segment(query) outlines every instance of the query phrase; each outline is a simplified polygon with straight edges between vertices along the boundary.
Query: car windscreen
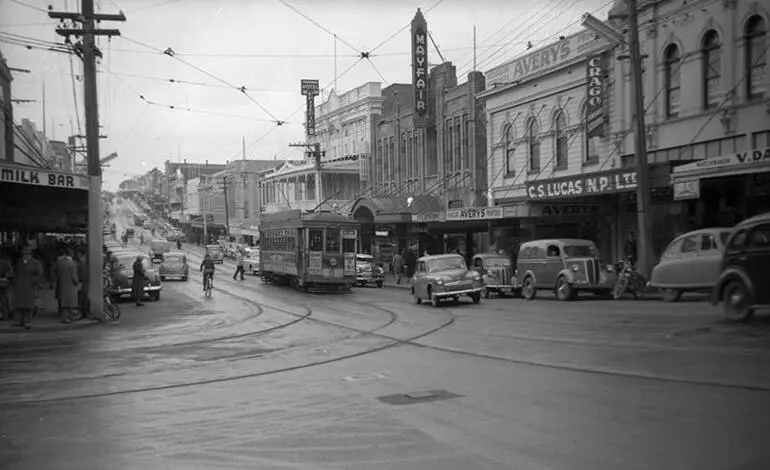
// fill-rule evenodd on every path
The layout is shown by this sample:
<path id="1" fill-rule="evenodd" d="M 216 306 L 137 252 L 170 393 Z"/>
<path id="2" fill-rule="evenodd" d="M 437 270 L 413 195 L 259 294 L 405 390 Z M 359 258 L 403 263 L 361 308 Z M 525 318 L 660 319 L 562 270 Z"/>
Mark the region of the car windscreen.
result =
<path id="1" fill-rule="evenodd" d="M 181 256 L 165 256 L 163 259 L 164 263 L 175 264 L 182 264 L 183 262 L 183 257 Z"/>
<path id="2" fill-rule="evenodd" d="M 437 272 L 446 270 L 461 269 L 467 269 L 467 266 L 463 258 L 458 257 L 453 257 L 449 258 L 442 258 L 433 260 L 428 262 L 428 272 Z"/>
<path id="3" fill-rule="evenodd" d="M 565 245 L 563 248 L 564 256 L 568 258 L 597 258 L 598 254 L 596 248 L 592 245 Z"/>
<path id="4" fill-rule="evenodd" d="M 484 265 L 488 267 L 510 267 L 511 263 L 509 259 L 501 257 L 496 257 L 494 258 L 488 258 L 484 259 Z"/>
<path id="5" fill-rule="evenodd" d="M 722 246 L 726 245 L 730 235 L 733 231 L 724 231 L 719 233 L 719 237 Z"/>
<path id="6" fill-rule="evenodd" d="M 206 246 L 206 251 L 210 253 L 221 253 L 224 251 L 223 250 L 220 246 L 216 245 L 212 245 L 214 246 Z"/>
<path id="7" fill-rule="evenodd" d="M 360 256 L 360 255 L 356 257 L 356 261 L 358 262 L 365 263 L 372 263 L 374 262 L 374 258 L 370 256 Z"/>
<path id="8" fill-rule="evenodd" d="M 133 270 L 133 264 L 136 260 L 136 256 L 131 257 L 119 257 L 117 263 L 118 269 L 123 271 L 128 270 Z M 142 264 L 145 270 L 153 269 L 149 261 L 145 256 L 142 260 Z"/>

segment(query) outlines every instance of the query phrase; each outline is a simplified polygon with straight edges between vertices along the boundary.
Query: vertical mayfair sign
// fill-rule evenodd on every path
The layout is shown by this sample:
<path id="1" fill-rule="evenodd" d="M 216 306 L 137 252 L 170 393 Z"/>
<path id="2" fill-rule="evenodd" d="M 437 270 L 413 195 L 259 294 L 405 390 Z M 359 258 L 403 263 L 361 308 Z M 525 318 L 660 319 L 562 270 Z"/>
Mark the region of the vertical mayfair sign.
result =
<path id="1" fill-rule="evenodd" d="M 412 55 L 412 64 L 414 96 L 414 111 L 416 114 L 415 124 L 421 127 L 425 127 L 428 114 L 428 72 L 427 35 L 427 24 L 419 8 L 411 23 Z"/>
<path id="2" fill-rule="evenodd" d="M 306 135 L 311 136 L 315 136 L 315 125 L 314 102 L 314 97 L 319 94 L 319 80 L 301 79 L 301 94 L 306 97 Z"/>
<path id="3" fill-rule="evenodd" d="M 606 118 L 605 109 L 605 104 L 607 73 L 607 64 L 606 54 L 600 53 L 588 57 L 587 66 L 587 93 L 586 116 L 586 134 L 588 138 L 604 137 L 605 133 L 605 122 Z"/>

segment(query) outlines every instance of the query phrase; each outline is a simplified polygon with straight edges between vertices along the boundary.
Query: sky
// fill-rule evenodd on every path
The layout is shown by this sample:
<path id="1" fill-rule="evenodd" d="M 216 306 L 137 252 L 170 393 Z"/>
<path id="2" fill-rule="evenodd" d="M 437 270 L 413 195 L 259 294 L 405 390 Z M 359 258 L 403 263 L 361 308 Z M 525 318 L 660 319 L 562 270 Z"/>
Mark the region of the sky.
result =
<path id="1" fill-rule="evenodd" d="M 104 56 L 97 67 L 99 113 L 101 129 L 100 156 L 116 152 L 119 156 L 104 171 L 104 187 L 115 190 L 120 182 L 164 165 L 165 160 L 222 163 L 243 157 L 244 138 L 247 159 L 302 159 L 302 150 L 287 145 L 304 141 L 303 114 L 305 99 L 300 93 L 300 79 L 319 79 L 325 98 L 333 87 L 341 93 L 372 80 L 383 85 L 411 82 L 410 38 L 408 25 L 419 7 L 425 16 L 429 31 L 443 57 L 457 66 L 459 83 L 473 67 L 473 31 L 476 27 L 477 69 L 483 72 L 525 53 L 528 40 L 538 46 L 580 29 L 581 14 L 588 12 L 605 19 L 612 0 L 136 0 L 95 0 L 97 13 L 125 12 L 127 22 L 102 22 L 98 27 L 120 29 L 121 37 L 99 38 L 97 44 Z M 12 98 L 38 101 L 14 104 L 15 121 L 28 118 L 43 129 L 43 89 L 45 93 L 46 132 L 49 139 L 64 140 L 73 133 L 84 134 L 82 63 L 77 56 L 43 49 L 31 49 L 8 42 L 8 38 L 63 43 L 64 39 L 55 32 L 57 22 L 48 18 L 46 10 L 50 4 L 55 11 L 79 11 L 79 0 L 0 0 L 0 49 L 11 67 L 28 70 L 32 73 L 13 73 Z M 432 46 L 428 54 L 431 65 L 442 62 Z M 370 52 L 370 59 L 360 59 L 361 52 Z M 161 53 L 171 47 L 174 57 Z"/>

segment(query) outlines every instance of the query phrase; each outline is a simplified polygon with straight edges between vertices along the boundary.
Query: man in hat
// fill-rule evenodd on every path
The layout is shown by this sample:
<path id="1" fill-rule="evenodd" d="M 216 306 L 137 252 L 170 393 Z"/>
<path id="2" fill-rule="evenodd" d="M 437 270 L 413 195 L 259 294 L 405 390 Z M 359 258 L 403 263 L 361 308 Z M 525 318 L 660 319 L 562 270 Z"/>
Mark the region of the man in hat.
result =
<path id="1" fill-rule="evenodd" d="M 18 262 L 14 275 L 14 305 L 18 313 L 20 320 L 19 326 L 30 329 L 35 303 L 37 296 L 36 292 L 39 284 L 42 280 L 43 276 L 43 270 L 40 262 L 32 258 L 32 249 L 26 246 L 22 251 L 22 257 Z"/>
<path id="2" fill-rule="evenodd" d="M 145 305 L 141 301 L 144 294 L 144 283 L 146 274 L 142 260 L 144 258 L 139 254 L 132 266 L 133 273 L 132 286 L 132 294 L 135 299 L 137 307 Z"/>

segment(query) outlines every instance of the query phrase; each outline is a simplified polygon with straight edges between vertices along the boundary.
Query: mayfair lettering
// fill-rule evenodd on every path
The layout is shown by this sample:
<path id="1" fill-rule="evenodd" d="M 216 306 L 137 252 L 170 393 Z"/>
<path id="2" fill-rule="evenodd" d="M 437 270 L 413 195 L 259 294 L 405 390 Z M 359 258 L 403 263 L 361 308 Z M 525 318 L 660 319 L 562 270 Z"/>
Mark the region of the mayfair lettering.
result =
<path id="1" fill-rule="evenodd" d="M 21 169 L 13 169 L 3 168 L 0 172 L 0 181 L 33 185 L 66 188 L 76 188 L 75 180 L 74 176 L 50 173 Z"/>
<path id="2" fill-rule="evenodd" d="M 425 30 L 418 29 L 414 32 L 413 39 L 413 83 L 415 98 L 415 109 L 420 117 L 424 117 L 427 111 L 427 81 L 428 77 L 427 68 L 428 64 L 426 36 Z"/>
<path id="3" fill-rule="evenodd" d="M 527 185 L 527 192 L 529 199 L 535 200 L 546 199 L 553 199 L 575 197 L 624 191 L 636 188 L 637 184 L 636 173 L 632 171 L 612 174 L 579 177 L 574 179 L 552 182 L 536 183 Z"/>

